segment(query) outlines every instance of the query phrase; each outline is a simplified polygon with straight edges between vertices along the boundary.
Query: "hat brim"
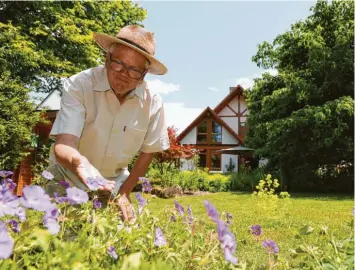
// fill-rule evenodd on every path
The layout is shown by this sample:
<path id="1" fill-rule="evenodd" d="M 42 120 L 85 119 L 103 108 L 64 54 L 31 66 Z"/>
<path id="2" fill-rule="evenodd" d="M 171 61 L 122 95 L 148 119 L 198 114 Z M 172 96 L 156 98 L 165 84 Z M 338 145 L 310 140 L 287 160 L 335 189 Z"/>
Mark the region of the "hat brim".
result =
<path id="1" fill-rule="evenodd" d="M 162 63 L 160 61 L 153 57 L 149 54 L 135 46 L 131 44 L 119 39 L 108 35 L 103 33 L 94 33 L 94 39 L 97 44 L 103 49 L 107 52 L 113 43 L 118 43 L 128 47 L 140 53 L 146 57 L 149 60 L 150 64 L 147 72 L 152 74 L 159 75 L 163 75 L 167 73 L 167 67 Z"/>

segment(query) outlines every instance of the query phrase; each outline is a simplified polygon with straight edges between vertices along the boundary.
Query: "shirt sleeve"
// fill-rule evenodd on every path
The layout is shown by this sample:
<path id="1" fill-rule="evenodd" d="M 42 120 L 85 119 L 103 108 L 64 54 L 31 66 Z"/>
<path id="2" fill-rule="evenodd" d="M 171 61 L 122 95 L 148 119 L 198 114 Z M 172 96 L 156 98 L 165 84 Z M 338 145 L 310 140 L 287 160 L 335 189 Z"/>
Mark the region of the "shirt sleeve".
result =
<path id="1" fill-rule="evenodd" d="M 49 136 L 54 137 L 59 134 L 71 134 L 75 136 L 80 138 L 84 125 L 85 119 L 85 115 L 84 98 L 82 88 L 80 84 L 75 82 L 72 78 L 70 78 L 64 82 L 61 100 L 61 107 L 58 113 Z"/>
<path id="2" fill-rule="evenodd" d="M 163 151 L 169 149 L 170 147 L 168 132 L 166 122 L 164 111 L 164 105 L 159 95 L 154 96 L 153 113 L 148 128 L 143 144 L 140 150 L 145 153 L 151 153 Z"/>

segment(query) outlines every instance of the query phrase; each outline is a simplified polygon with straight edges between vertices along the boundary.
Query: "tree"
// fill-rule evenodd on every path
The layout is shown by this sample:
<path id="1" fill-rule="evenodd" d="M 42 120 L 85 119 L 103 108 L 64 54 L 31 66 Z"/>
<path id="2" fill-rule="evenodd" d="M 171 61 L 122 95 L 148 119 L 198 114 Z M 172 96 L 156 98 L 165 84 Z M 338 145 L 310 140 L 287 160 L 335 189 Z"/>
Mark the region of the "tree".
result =
<path id="1" fill-rule="evenodd" d="M 331 190 L 337 187 L 348 188 L 353 170 L 353 160 L 354 100 L 353 96 L 354 82 L 354 68 L 353 64 L 354 54 L 354 3 L 350 1 L 319 1 L 312 9 L 312 14 L 304 21 L 300 21 L 291 26 L 291 30 L 276 37 L 272 44 L 265 42 L 259 45 L 257 54 L 253 57 L 253 61 L 260 67 L 277 69 L 278 73 L 275 77 L 267 73 L 261 78 L 255 80 L 255 84 L 252 90 L 247 93 L 248 108 L 250 112 L 248 120 L 249 130 L 246 137 L 246 144 L 257 149 L 256 154 L 268 158 L 270 169 L 280 169 L 288 180 L 290 187 L 316 188 L 317 185 L 327 185 Z M 326 179 L 333 178 L 340 173 L 348 174 L 348 183 L 337 183 L 333 181 L 325 183 Z M 322 179 L 314 180 L 317 172 L 321 172 Z"/>
<path id="2" fill-rule="evenodd" d="M 176 162 L 181 159 L 185 159 L 187 160 L 191 159 L 196 155 L 197 151 L 189 145 L 182 145 L 178 142 L 177 137 L 177 129 L 173 127 L 168 127 L 168 133 L 170 145 L 169 149 L 162 152 L 159 152 L 154 155 L 153 165 L 158 168 L 163 175 L 164 170 L 164 166 L 167 165 L 166 171 L 173 167 Z"/>
<path id="3" fill-rule="evenodd" d="M 130 24 L 137 24 L 145 18 L 147 11 L 129 1 L 37 1 L 32 2 L 10 1 L 2 1 L 0 5 L 0 124 L 0 163 L 1 169 L 12 169 L 17 166 L 27 151 L 30 144 L 31 131 L 36 122 L 40 119 L 40 113 L 36 112 L 28 94 L 30 91 L 48 93 L 61 88 L 61 80 L 78 72 L 97 65 L 104 59 L 104 54 L 92 39 L 93 32 L 103 32 L 108 34 L 115 35 L 121 27 Z"/>

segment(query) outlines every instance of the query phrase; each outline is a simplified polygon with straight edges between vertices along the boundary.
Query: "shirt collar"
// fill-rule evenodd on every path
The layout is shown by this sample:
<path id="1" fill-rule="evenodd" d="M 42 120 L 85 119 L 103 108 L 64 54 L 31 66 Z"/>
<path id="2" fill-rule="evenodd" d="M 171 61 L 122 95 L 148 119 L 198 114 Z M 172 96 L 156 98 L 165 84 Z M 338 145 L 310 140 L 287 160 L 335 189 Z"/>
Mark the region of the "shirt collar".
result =
<path id="1" fill-rule="evenodd" d="M 107 74 L 107 70 L 105 66 L 100 66 L 98 71 L 95 75 L 95 80 L 96 82 L 93 88 L 94 91 L 101 91 L 99 92 L 111 90 L 111 88 L 108 81 Z M 144 91 L 146 87 L 146 81 L 142 81 L 129 95 L 131 96 L 135 95 L 142 100 L 143 100 L 144 96 Z"/>

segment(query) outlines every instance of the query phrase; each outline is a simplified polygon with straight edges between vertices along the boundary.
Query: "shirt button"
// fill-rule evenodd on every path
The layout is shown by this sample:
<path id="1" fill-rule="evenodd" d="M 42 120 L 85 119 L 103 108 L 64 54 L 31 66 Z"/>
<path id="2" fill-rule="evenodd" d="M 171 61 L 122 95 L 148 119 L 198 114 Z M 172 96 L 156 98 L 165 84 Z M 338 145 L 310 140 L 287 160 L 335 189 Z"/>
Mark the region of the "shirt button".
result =
<path id="1" fill-rule="evenodd" d="M 108 156 L 112 156 L 113 152 L 109 149 L 109 151 L 108 149 L 106 155 Z"/>

